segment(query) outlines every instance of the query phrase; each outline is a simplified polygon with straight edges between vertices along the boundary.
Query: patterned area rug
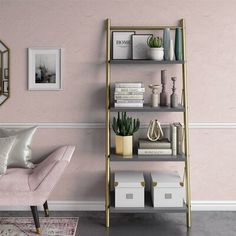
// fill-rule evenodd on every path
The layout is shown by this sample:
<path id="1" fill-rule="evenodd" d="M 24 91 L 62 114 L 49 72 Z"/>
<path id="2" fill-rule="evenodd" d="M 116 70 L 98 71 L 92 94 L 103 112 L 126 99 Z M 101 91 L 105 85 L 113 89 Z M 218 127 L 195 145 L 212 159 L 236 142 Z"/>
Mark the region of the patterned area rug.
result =
<path id="1" fill-rule="evenodd" d="M 76 231 L 78 224 L 79 218 L 69 218 L 62 217 L 64 218 L 56 217 L 51 217 L 47 218 L 43 217 L 41 219 L 40 217 L 40 222 L 42 233 L 41 231 L 41 236 L 74 236 L 76 235 Z M 35 233 L 35 227 L 34 223 L 33 218 L 29 217 L 1 217 L 0 220 L 0 236 L 32 236 L 39 235 Z"/>

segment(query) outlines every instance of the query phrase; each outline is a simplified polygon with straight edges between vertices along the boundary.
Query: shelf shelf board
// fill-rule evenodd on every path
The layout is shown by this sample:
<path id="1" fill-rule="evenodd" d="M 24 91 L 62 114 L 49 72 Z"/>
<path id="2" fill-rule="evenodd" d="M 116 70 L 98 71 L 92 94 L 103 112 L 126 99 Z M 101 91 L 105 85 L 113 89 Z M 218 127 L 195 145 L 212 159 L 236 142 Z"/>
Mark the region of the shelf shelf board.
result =
<path id="1" fill-rule="evenodd" d="M 175 108 L 169 107 L 171 106 L 163 107 L 152 107 L 148 104 L 144 104 L 144 106 L 142 107 L 114 107 L 114 104 L 111 104 L 110 109 L 111 112 L 120 112 L 124 111 L 135 112 L 184 112 L 185 110 L 185 108 L 180 104 Z"/>
<path id="2" fill-rule="evenodd" d="M 110 161 L 119 162 L 141 162 L 155 161 L 160 162 L 182 162 L 186 161 L 186 158 L 184 154 L 182 155 L 175 155 L 177 156 L 171 155 L 138 155 L 137 152 L 133 154 L 131 158 L 125 158 L 122 156 L 115 154 L 115 148 L 111 148 L 110 153 Z"/>
<path id="3" fill-rule="evenodd" d="M 139 59 L 112 59 L 108 62 L 110 62 L 110 64 L 183 64 L 186 62 L 183 60 L 178 60 L 180 61 L 173 60 L 175 61 L 166 61 L 162 60 L 164 61 L 159 61 L 148 59 L 143 59 L 145 60 Z"/>
<path id="4" fill-rule="evenodd" d="M 173 213 L 185 213 L 187 212 L 187 208 L 184 202 L 183 207 L 155 207 L 155 209 L 152 205 L 152 201 L 150 192 L 145 191 L 145 207 L 134 207 L 116 208 L 115 205 L 115 196 L 114 191 L 111 191 L 110 194 L 110 212 L 113 213 L 156 213 L 160 212 Z"/>

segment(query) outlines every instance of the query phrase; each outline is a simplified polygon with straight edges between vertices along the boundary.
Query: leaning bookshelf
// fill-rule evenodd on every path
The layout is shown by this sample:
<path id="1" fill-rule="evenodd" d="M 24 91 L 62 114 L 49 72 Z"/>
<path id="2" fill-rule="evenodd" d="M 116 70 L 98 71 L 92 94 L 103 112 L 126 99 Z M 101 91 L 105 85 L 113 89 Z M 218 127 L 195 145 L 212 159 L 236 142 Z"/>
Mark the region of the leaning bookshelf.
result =
<path id="1" fill-rule="evenodd" d="M 184 18 L 179 21 L 179 25 L 173 26 L 119 26 L 111 25 L 111 20 L 107 18 L 106 23 L 106 136 L 105 159 L 105 201 L 106 227 L 110 227 L 110 214 L 117 213 L 150 213 L 165 212 L 186 213 L 186 223 L 187 227 L 191 227 L 191 206 L 190 183 L 190 163 L 189 148 L 188 107 L 187 88 L 186 57 L 185 24 Z M 111 162 L 118 162 L 116 161 L 131 162 L 141 161 L 150 162 L 183 162 L 184 166 L 184 185 L 186 194 L 185 199 L 185 204 L 181 207 L 172 208 L 170 207 L 155 208 L 151 206 L 151 201 L 150 192 L 145 192 L 145 208 L 116 208 L 114 205 L 114 191 L 111 191 Z M 183 114 L 184 138 L 184 154 L 175 156 L 171 155 L 167 156 L 163 156 L 159 155 L 158 157 L 148 156 L 140 159 L 135 151 L 132 158 L 122 158 L 116 155 L 114 149 L 111 145 L 111 135 L 110 114 L 118 111 L 141 112 L 169 112 L 177 112 Z M 125 108 L 115 107 L 110 100 L 111 78 L 111 64 L 137 64 L 145 66 L 146 64 L 167 65 L 165 64 L 180 66 L 182 67 L 182 104 L 175 108 L 167 107 L 158 107 L 154 108 L 147 104 L 139 108 Z M 182 29 L 182 40 L 183 60 L 179 61 L 165 61 L 143 60 L 117 60 L 111 59 L 111 37 L 112 31 L 143 30 L 148 31 L 159 30 L 163 30 L 167 27 L 174 31 L 177 27 Z"/>

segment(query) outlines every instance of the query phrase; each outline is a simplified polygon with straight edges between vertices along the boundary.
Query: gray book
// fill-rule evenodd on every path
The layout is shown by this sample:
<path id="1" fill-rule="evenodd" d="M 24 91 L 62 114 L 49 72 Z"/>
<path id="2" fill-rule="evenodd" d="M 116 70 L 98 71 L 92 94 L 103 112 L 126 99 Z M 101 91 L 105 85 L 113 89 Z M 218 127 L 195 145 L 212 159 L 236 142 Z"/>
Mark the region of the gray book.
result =
<path id="1" fill-rule="evenodd" d="M 172 151 L 172 155 L 177 155 L 177 127 L 173 124 L 171 124 L 171 137 Z"/>
<path id="2" fill-rule="evenodd" d="M 183 154 L 183 127 L 181 123 L 174 123 L 174 124 L 177 128 L 177 154 Z"/>
<path id="3" fill-rule="evenodd" d="M 171 144 L 167 139 L 159 141 L 154 141 L 154 142 L 147 139 L 139 139 L 139 148 L 144 149 L 169 149 L 171 148 Z"/>

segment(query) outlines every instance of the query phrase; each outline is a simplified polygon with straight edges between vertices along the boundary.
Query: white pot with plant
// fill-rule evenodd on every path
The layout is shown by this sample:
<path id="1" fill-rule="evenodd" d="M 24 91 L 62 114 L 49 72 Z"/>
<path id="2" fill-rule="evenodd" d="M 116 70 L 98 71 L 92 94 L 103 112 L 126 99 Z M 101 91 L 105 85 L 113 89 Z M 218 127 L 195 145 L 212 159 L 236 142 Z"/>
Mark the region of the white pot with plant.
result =
<path id="1" fill-rule="evenodd" d="M 149 54 L 150 59 L 160 61 L 162 61 L 164 57 L 164 51 L 162 39 L 161 37 L 156 37 L 152 35 L 148 38 L 147 43 L 149 47 L 148 52 L 148 56 Z"/>
<path id="2" fill-rule="evenodd" d="M 113 121 L 112 128 L 116 135 L 115 138 L 116 154 L 121 155 L 122 155 L 127 158 L 132 157 L 133 151 L 133 134 L 138 131 L 139 127 L 140 127 L 140 123 L 139 119 L 133 119 L 133 118 L 126 115 L 126 112 L 121 112 L 121 116 L 119 111 L 118 112 L 118 116 L 116 119 L 114 116 Z"/>

